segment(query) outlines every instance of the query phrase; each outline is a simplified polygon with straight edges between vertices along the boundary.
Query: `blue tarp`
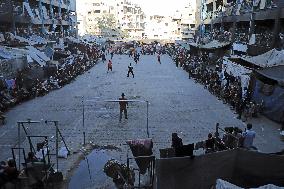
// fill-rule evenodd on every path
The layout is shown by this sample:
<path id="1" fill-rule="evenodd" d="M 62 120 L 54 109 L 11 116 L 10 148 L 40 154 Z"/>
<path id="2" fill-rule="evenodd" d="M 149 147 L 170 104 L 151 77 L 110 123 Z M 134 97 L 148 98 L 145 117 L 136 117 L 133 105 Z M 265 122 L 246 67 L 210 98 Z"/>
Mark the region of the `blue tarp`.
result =
<path id="1" fill-rule="evenodd" d="M 269 118 L 270 119 L 279 122 L 284 121 L 284 89 L 277 85 L 274 85 L 274 86 L 266 84 L 259 80 L 256 80 L 255 88 L 254 89 L 253 100 L 258 103 L 261 103 L 262 99 L 264 102 L 264 110 L 263 114 Z"/>
<path id="2" fill-rule="evenodd" d="M 15 80 L 13 79 L 9 79 L 11 80 L 5 80 L 6 84 L 8 89 L 11 90 L 15 88 Z"/>

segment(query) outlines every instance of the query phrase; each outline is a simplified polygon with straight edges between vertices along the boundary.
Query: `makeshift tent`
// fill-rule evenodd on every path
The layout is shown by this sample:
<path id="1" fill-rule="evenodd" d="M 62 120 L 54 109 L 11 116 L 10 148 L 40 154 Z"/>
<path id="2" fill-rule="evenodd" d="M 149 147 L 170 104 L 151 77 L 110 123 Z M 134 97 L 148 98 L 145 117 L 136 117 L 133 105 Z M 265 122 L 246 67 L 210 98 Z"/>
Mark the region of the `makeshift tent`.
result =
<path id="1" fill-rule="evenodd" d="M 203 189 L 208 189 L 215 185 L 217 179 L 222 179 L 239 186 L 245 188 L 262 186 L 268 184 L 274 184 L 278 186 L 284 186 L 284 156 L 278 155 L 265 154 L 257 152 L 240 149 L 236 149 L 234 150 L 225 151 L 197 156 L 193 159 L 189 157 L 168 158 L 158 159 L 156 161 L 156 169 L 157 189 L 171 189 L 175 188 L 182 189 L 194 188 Z"/>
<path id="2" fill-rule="evenodd" d="M 279 85 L 283 87 L 284 87 L 284 65 L 282 66 L 275 66 L 270 68 L 266 68 L 261 70 L 258 70 L 257 73 L 265 77 L 275 81 Z"/>
<path id="3" fill-rule="evenodd" d="M 264 102 L 264 107 L 263 114 L 267 116 L 268 118 L 278 122 L 284 121 L 284 87 L 283 89 L 284 83 L 284 66 L 275 66 L 277 67 L 267 68 L 262 70 L 256 71 L 255 76 L 256 76 L 255 81 L 255 83 L 253 93 L 253 100 L 258 103 Z"/>
<path id="4" fill-rule="evenodd" d="M 216 40 L 214 40 L 204 45 L 202 45 L 194 43 L 189 43 L 190 46 L 201 49 L 217 49 L 225 47 L 230 45 L 232 43 L 225 42 L 227 43 L 220 42 Z"/>
<path id="5" fill-rule="evenodd" d="M 261 55 L 252 57 L 241 57 L 240 59 L 251 64 L 264 68 L 267 67 L 271 67 L 280 65 L 284 65 L 284 50 L 280 51 L 276 50 L 277 49 L 273 49 Z"/>

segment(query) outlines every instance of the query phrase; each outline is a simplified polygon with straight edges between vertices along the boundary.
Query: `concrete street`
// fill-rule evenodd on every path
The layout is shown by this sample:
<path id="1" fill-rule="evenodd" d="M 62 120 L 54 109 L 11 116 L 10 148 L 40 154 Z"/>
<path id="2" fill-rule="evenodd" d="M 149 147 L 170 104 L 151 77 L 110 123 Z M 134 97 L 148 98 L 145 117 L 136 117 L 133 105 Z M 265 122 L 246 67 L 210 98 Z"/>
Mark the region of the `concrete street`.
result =
<path id="1" fill-rule="evenodd" d="M 245 128 L 245 123 L 235 118 L 236 116 L 230 109 L 230 107 L 212 95 L 201 85 L 188 78 L 188 74 L 180 68 L 176 68 L 169 56 L 165 55 L 161 57 L 162 65 L 158 64 L 155 56 L 142 56 L 140 61 L 136 66 L 132 59 L 125 55 L 115 55 L 113 61 L 113 72 L 107 73 L 107 64 L 100 62 L 88 72 L 80 76 L 72 83 L 59 90 L 53 91 L 44 97 L 40 97 L 17 106 L 6 113 L 7 119 L 6 125 L 0 127 L 0 161 L 12 156 L 10 148 L 18 143 L 17 122 L 29 118 L 33 120 L 58 120 L 60 129 L 68 145 L 73 151 L 77 151 L 82 145 L 83 139 L 82 102 L 82 95 L 85 101 L 85 127 L 87 140 L 99 145 L 112 145 L 120 147 L 124 153 L 129 148 L 123 145 L 127 139 L 147 138 L 146 129 L 146 103 L 140 102 L 129 103 L 128 120 L 123 119 L 119 123 L 119 107 L 118 103 L 103 101 L 119 98 L 123 91 L 128 99 L 149 101 L 149 128 L 150 136 L 153 140 L 155 152 L 159 158 L 159 148 L 171 147 L 171 132 L 178 132 L 183 139 L 184 143 L 193 143 L 207 138 L 208 132 L 215 132 L 215 125 L 218 121 L 221 127 L 234 126 Z M 261 152 L 276 152 L 284 149 L 284 144 L 280 139 L 279 130 L 280 126 L 264 118 L 264 117 L 250 120 L 257 134 L 255 144 Z M 55 129 L 51 124 L 47 125 L 43 123 L 28 126 L 28 132 L 32 135 L 48 135 L 54 141 Z M 67 171 L 75 160 L 72 155 L 68 161 L 61 160 L 59 168 Z M 135 77 L 126 77 L 128 64 L 133 64 Z M 22 137 L 21 142 L 25 141 L 22 130 Z M 124 161 L 125 156 L 118 156 Z"/>

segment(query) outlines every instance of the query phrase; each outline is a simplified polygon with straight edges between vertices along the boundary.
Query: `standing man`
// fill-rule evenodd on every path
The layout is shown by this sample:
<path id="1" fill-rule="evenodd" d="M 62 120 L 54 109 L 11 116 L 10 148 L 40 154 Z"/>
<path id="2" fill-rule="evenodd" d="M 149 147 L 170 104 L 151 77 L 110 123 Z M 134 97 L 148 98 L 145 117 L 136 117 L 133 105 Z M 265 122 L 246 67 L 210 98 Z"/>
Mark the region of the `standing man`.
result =
<path id="1" fill-rule="evenodd" d="M 159 63 L 161 64 L 160 54 L 158 54 L 157 58 Z"/>
<path id="2" fill-rule="evenodd" d="M 131 62 L 130 65 L 128 67 L 128 72 L 127 76 L 128 78 L 130 73 L 131 73 L 134 79 L 133 67 L 131 66 Z"/>
<path id="3" fill-rule="evenodd" d="M 179 63 L 179 59 L 178 55 L 175 55 L 175 60 L 176 66 L 177 68 Z"/>
<path id="4" fill-rule="evenodd" d="M 107 73 L 109 70 L 112 71 L 112 61 L 110 59 L 108 63 L 108 68 Z"/>
<path id="5" fill-rule="evenodd" d="M 101 57 L 103 62 L 107 61 L 106 60 L 106 57 L 104 53 L 102 53 Z"/>
<path id="6" fill-rule="evenodd" d="M 121 98 L 118 99 L 123 101 L 119 101 L 120 109 L 120 114 L 119 121 L 121 121 L 122 117 L 122 113 L 124 112 L 125 119 L 129 119 L 127 117 L 127 111 L 128 103 L 126 97 L 125 99 L 125 95 L 126 94 L 122 93 Z"/>
<path id="7" fill-rule="evenodd" d="M 256 134 L 255 131 L 252 130 L 252 124 L 248 123 L 247 126 L 247 128 L 245 132 L 243 132 L 244 141 L 243 142 L 243 147 L 249 149 L 256 149 L 253 145 L 253 141 L 255 137 Z"/>

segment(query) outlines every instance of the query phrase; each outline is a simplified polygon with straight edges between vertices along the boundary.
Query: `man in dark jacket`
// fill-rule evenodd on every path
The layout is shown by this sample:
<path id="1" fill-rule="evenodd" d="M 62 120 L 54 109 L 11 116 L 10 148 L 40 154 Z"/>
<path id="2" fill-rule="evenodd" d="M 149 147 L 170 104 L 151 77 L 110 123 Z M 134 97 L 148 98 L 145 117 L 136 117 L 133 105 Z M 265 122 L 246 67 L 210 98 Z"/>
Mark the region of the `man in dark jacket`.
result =
<path id="1" fill-rule="evenodd" d="M 126 97 L 125 99 L 125 95 L 126 94 L 122 93 L 121 98 L 118 99 L 123 101 L 119 101 L 120 109 L 120 115 L 119 120 L 120 122 L 122 118 L 122 114 L 124 111 L 125 119 L 129 119 L 127 117 L 127 111 L 128 103 Z"/>

